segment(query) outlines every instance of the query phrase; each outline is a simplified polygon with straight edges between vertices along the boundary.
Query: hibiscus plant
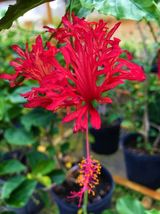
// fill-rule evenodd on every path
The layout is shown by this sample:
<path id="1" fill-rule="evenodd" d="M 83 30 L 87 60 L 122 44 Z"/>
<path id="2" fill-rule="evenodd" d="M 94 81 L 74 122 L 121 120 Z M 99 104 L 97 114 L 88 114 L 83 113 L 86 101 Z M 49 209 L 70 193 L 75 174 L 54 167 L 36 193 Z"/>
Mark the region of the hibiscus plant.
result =
<path id="1" fill-rule="evenodd" d="M 98 111 L 99 105 L 110 105 L 116 101 L 112 94 L 112 89 L 116 88 L 115 94 L 123 98 L 118 103 L 122 105 L 128 118 L 134 116 L 133 120 L 135 123 L 130 124 L 134 130 L 139 130 L 144 137 L 146 142 L 148 142 L 149 124 L 148 112 L 154 109 L 153 103 L 155 102 L 154 96 L 159 88 L 159 81 L 155 74 L 150 74 L 150 65 L 146 67 L 147 62 L 144 62 L 145 66 L 140 65 L 133 61 L 130 53 L 120 47 L 120 39 L 113 36 L 115 32 L 120 26 L 120 22 L 118 22 L 110 29 L 105 21 L 90 22 L 72 13 L 73 6 L 73 2 L 69 1 L 66 15 L 62 19 L 62 21 L 57 29 L 45 26 L 45 28 L 49 35 L 47 43 L 40 35 L 37 35 L 35 42 L 27 44 L 25 49 L 16 44 L 12 46 L 18 57 L 13 59 L 10 64 L 15 70 L 12 74 L 6 72 L 0 75 L 0 78 L 9 81 L 11 88 L 17 87 L 20 88 L 25 84 L 29 86 L 27 91 L 21 93 L 21 95 L 26 101 L 23 107 L 35 109 L 40 108 L 49 111 L 49 117 L 51 118 L 62 110 L 67 113 L 62 120 L 64 123 L 73 122 L 73 133 L 81 132 L 85 135 L 86 141 L 85 145 L 86 151 L 86 155 L 79 164 L 79 174 L 77 181 L 80 187 L 78 192 L 72 191 L 68 197 L 70 199 L 79 198 L 78 208 L 81 206 L 84 199 L 84 213 L 87 213 L 87 200 L 88 194 L 95 195 L 94 188 L 99 182 L 99 178 L 101 171 L 101 164 L 90 155 L 88 132 L 89 125 L 96 129 L 101 128 L 101 119 Z M 159 9 L 155 1 L 148 1 L 142 2 L 136 0 L 128 1 L 130 8 L 134 8 L 137 15 L 141 11 L 140 18 L 154 18 L 159 22 Z M 119 18 L 123 18 L 128 16 L 125 5 L 119 6 L 125 12 L 120 14 L 115 13 L 114 7 L 106 6 L 105 2 L 99 5 L 99 1 L 96 1 L 93 5 L 90 1 L 81 1 L 82 6 L 79 15 L 97 8 L 101 12 L 114 15 Z M 47 180 L 54 167 L 52 165 L 52 170 L 41 174 L 39 181 L 43 180 L 42 184 L 52 184 Z M 12 24 L 6 24 L 7 16 L 0 23 L 1 28 L 6 28 Z M 27 174 L 27 179 L 38 179 L 32 171 Z M 46 157 L 52 160 L 53 151 L 50 146 Z M 130 83 L 130 81 L 144 81 L 143 83 Z M 153 122 L 151 125 L 157 129 L 157 125 Z M 25 127 L 25 122 L 26 114 L 22 121 Z M 136 19 L 136 15 L 131 13 L 132 18 Z M 145 81 L 146 76 L 143 71 L 145 70 L 147 74 L 147 81 Z M 32 8 L 34 4 L 27 6 L 27 8 Z M 41 2 L 35 1 L 37 6 Z M 54 43 L 52 43 L 52 38 L 54 38 Z M 19 4 L 23 2 L 19 0 Z M 12 14 L 12 10 L 8 11 Z M 159 141 L 157 139 L 155 145 Z M 143 120 L 139 119 L 143 117 Z"/>
<path id="2" fill-rule="evenodd" d="M 12 46 L 13 50 L 17 53 L 18 57 L 11 61 L 10 65 L 14 67 L 15 71 L 12 75 L 5 73 L 0 75 L 1 79 L 9 80 L 11 87 L 19 86 L 29 80 L 36 81 L 36 85 L 22 95 L 27 101 L 24 106 L 27 108 L 35 108 L 40 107 L 45 109 L 54 113 L 62 109 L 66 109 L 66 115 L 63 119 L 63 123 L 74 121 L 73 132 L 75 133 L 80 131 L 86 134 L 86 155 L 79 165 L 79 176 L 77 181 L 81 189 L 77 192 L 71 192 L 69 198 L 79 198 L 79 207 L 81 206 L 83 197 L 85 203 L 84 210 L 87 210 L 86 198 L 88 194 L 94 195 L 94 187 L 98 184 L 101 171 L 101 164 L 90 156 L 88 133 L 88 128 L 89 124 L 98 130 L 101 126 L 101 119 L 97 110 L 97 105 L 111 103 L 112 99 L 108 96 L 108 92 L 117 86 L 124 83 L 125 80 L 136 81 L 145 81 L 145 75 L 142 67 L 132 61 L 132 58 L 128 51 L 122 49 L 119 45 L 120 39 L 113 37 L 114 32 L 116 31 L 120 24 L 119 22 L 109 29 L 106 22 L 102 20 L 95 22 L 89 22 L 74 15 L 67 13 L 62 19 L 62 24 L 57 30 L 50 27 L 46 27 L 47 30 L 57 42 L 55 46 L 51 42 L 47 42 L 47 45 L 43 44 L 42 36 L 38 35 L 35 42 L 30 50 L 27 43 L 25 50 L 16 45 Z M 63 60 L 58 61 L 60 55 Z"/>

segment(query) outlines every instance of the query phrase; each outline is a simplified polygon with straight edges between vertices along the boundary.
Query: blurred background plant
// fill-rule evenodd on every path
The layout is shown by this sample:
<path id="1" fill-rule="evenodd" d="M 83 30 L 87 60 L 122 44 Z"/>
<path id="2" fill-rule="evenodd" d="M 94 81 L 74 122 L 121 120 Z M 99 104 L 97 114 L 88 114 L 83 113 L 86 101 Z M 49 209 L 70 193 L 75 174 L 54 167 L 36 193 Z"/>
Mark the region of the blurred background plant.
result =
<path id="1" fill-rule="evenodd" d="M 19 94 L 23 93 L 36 84 L 30 81 L 26 82 L 25 85 L 17 89 L 11 89 L 6 82 L 0 81 L 0 158 L 1 196 L 0 205 L 4 211 L 11 209 L 11 207 L 23 207 L 28 203 L 31 198 L 38 204 L 39 196 L 33 194 L 39 192 L 43 202 L 49 207 L 48 200 L 46 193 L 50 186 L 61 182 L 65 179 L 66 169 L 71 167 L 73 162 L 77 161 L 81 155 L 79 151 L 78 141 L 82 141 L 79 136 L 72 139 L 65 137 L 64 129 L 69 130 L 70 126 L 64 128 L 60 123 L 63 112 L 58 115 L 54 115 L 42 109 L 28 110 L 23 108 L 24 99 Z M 145 18 L 145 22 L 136 24 L 139 33 L 138 37 L 139 42 L 134 41 L 129 34 L 130 40 L 126 37 L 123 47 L 131 52 L 137 63 L 143 66 L 147 76 L 147 81 L 143 83 L 131 83 L 127 82 L 124 86 L 120 86 L 112 92 L 113 104 L 106 107 L 99 110 L 105 113 L 103 117 L 105 123 L 110 124 L 118 118 L 123 118 L 122 126 L 126 131 L 139 132 L 145 137 L 145 145 L 140 139 L 138 146 L 145 148 L 148 153 L 153 154 L 157 145 L 159 152 L 160 112 L 159 108 L 160 96 L 160 81 L 158 77 L 158 71 L 157 60 L 159 45 L 159 34 L 155 20 L 160 26 L 159 1 L 152 1 L 148 0 L 144 1 L 133 0 L 117 1 L 105 1 L 73 0 L 72 9 L 78 16 L 85 17 L 89 20 L 95 19 L 99 19 L 100 14 L 111 15 L 119 19 L 125 19 L 140 20 Z M 1 11 L 0 16 L 3 17 L 0 21 L 0 30 L 10 28 L 8 31 L 1 31 L 0 36 L 0 73 L 6 71 L 10 74 L 13 70 L 9 63 L 14 56 L 11 46 L 16 43 L 22 47 L 27 42 L 32 43 L 36 35 L 40 33 L 47 41 L 48 36 L 44 33 L 27 24 L 27 28 L 23 27 L 18 20 L 11 26 L 13 21 L 32 8 L 36 7 L 43 3 L 48 1 L 31 1 L 19 0 L 15 6 L 12 6 L 4 16 L 4 11 Z M 152 42 L 148 41 L 143 26 L 148 26 L 153 37 Z M 54 23 L 52 19 L 54 16 L 47 15 L 47 24 L 51 17 L 51 23 L 57 26 L 60 22 L 61 18 L 55 18 Z M 68 7 L 63 0 L 58 2 L 64 6 L 63 12 Z M 154 137 L 155 141 L 151 144 L 148 143 L 149 136 Z M 71 159 L 69 155 L 74 151 L 77 157 Z M 131 204 L 131 199 L 124 199 L 124 204 Z M 57 142 L 58 136 L 64 136 L 64 139 Z M 151 211 L 145 213 L 159 213 L 156 211 Z M 125 37 L 128 26 L 124 31 Z M 115 213 L 108 210 L 107 213 Z M 109 16 L 104 18 L 110 20 Z M 40 18 L 44 15 L 40 13 Z M 122 213 L 118 210 L 114 212 Z"/>

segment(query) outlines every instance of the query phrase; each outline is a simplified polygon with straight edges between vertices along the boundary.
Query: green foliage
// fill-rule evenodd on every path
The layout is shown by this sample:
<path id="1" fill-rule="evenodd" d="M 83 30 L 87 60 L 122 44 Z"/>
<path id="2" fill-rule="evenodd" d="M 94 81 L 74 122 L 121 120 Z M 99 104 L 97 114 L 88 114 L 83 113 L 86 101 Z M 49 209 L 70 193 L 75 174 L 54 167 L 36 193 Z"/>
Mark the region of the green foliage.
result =
<path id="1" fill-rule="evenodd" d="M 11 193 L 25 180 L 25 177 L 20 175 L 20 176 L 13 177 L 6 181 L 2 187 L 1 198 L 2 199 L 7 199 L 9 198 Z"/>
<path id="2" fill-rule="evenodd" d="M 112 15 L 119 19 L 128 19 L 139 20 L 143 18 L 149 19 L 152 17 L 159 21 L 160 19 L 160 14 L 157 12 L 159 12 L 158 7 L 154 1 L 149 1 L 151 0 L 146 1 L 130 0 L 101 0 L 103 1 L 95 0 L 81 0 L 81 3 L 83 7 L 88 9 L 89 10 L 96 10 L 101 13 L 104 14 L 108 15 Z"/>
<path id="3" fill-rule="evenodd" d="M 32 168 L 36 168 L 37 164 L 38 163 L 42 161 L 47 159 L 46 155 L 43 153 L 33 150 L 34 151 L 29 152 L 27 156 L 27 160 L 30 167 Z"/>
<path id="4" fill-rule="evenodd" d="M 16 104 L 17 107 L 17 104 L 25 103 L 27 101 L 20 95 L 24 93 L 25 93 L 30 90 L 32 86 L 22 86 L 16 89 L 8 96 L 8 100 L 13 104 Z"/>
<path id="5" fill-rule="evenodd" d="M 160 211 L 153 209 L 155 210 L 145 211 L 145 214 L 160 214 Z"/>
<path id="6" fill-rule="evenodd" d="M 130 196 L 125 196 L 123 197 L 118 199 L 117 201 L 115 210 L 106 210 L 101 214 L 136 214 L 134 213 L 139 214 L 160 214 L 160 211 L 156 210 L 147 210 L 141 205 L 140 201 L 139 201 L 136 199 Z"/>
<path id="7" fill-rule="evenodd" d="M 5 160 L 0 163 L 0 175 L 6 175 L 10 174 L 19 173 L 25 170 L 26 168 L 20 161 L 13 159 L 9 160 Z"/>
<path id="8" fill-rule="evenodd" d="M 7 129 L 4 134 L 5 139 L 6 139 L 9 144 L 22 146 L 23 145 L 28 145 L 33 144 L 35 143 L 35 139 L 32 133 L 27 131 L 22 127 L 13 127 L 8 129 Z"/>
<path id="9" fill-rule="evenodd" d="M 36 127 L 43 128 L 47 127 L 55 118 L 54 114 L 50 112 L 46 111 L 42 109 L 35 109 L 31 111 L 30 111 L 26 114 L 21 117 L 21 121 L 24 126 L 26 129 L 26 130 L 30 131 L 32 127 Z"/>
<path id="10" fill-rule="evenodd" d="M 35 165 L 33 169 L 32 167 L 32 174 L 34 174 L 38 176 L 39 175 L 45 175 L 51 172 L 55 167 L 55 162 L 52 160 L 41 160 L 39 161 L 38 161 L 36 165 Z"/>
<path id="11" fill-rule="evenodd" d="M 59 184 L 61 184 L 65 179 L 65 174 L 63 170 L 59 169 L 55 169 L 50 175 L 50 177 L 54 183 Z"/>
<path id="12" fill-rule="evenodd" d="M 63 143 L 60 147 L 60 149 L 63 155 L 65 153 L 69 150 L 70 144 L 68 142 Z"/>
<path id="13" fill-rule="evenodd" d="M 35 182 L 37 181 L 25 179 L 11 194 L 9 198 L 5 201 L 10 205 L 14 207 L 23 207 L 29 200 L 35 189 L 37 183 Z"/>
<path id="14" fill-rule="evenodd" d="M 133 3 L 142 10 L 146 12 L 151 16 L 157 20 L 160 25 L 160 11 L 158 6 L 154 0 L 147 0 L 143 1 L 139 0 L 132 0 Z"/>
<path id="15" fill-rule="evenodd" d="M 46 2 L 52 1 L 50 0 L 32 0 L 28 1 L 24 0 L 17 0 L 16 3 L 17 4 L 11 5 L 9 6 L 7 12 L 6 12 L 4 17 L 0 20 L 0 30 L 5 29 L 6 29 L 10 28 L 13 22 L 14 21 L 19 17 L 21 16 L 28 11 Z"/>
<path id="16" fill-rule="evenodd" d="M 116 206 L 116 208 L 119 213 L 120 214 L 135 214 L 133 213 L 140 214 L 144 214 L 145 209 L 143 207 L 138 200 L 132 198 L 132 197 L 127 196 L 123 198 L 118 200 L 118 202 Z"/>

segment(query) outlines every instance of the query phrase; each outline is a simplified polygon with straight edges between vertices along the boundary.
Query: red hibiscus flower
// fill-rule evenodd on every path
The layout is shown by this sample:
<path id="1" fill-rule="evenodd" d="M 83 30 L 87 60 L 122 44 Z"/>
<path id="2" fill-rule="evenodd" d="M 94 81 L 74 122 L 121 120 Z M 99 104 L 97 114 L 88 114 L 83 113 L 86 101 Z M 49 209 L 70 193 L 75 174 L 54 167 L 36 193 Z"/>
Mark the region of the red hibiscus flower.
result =
<path id="1" fill-rule="evenodd" d="M 12 87 L 17 83 L 17 78 L 23 76 L 24 79 L 32 79 L 38 81 L 38 87 L 23 95 L 28 101 L 24 106 L 33 108 L 40 106 L 54 112 L 58 109 L 69 107 L 69 111 L 63 120 L 64 122 L 75 121 L 74 128 L 74 132 L 86 130 L 88 126 L 88 117 L 91 124 L 94 128 L 100 128 L 101 122 L 100 116 L 95 107 L 95 103 L 110 103 L 113 101 L 107 96 L 107 92 L 127 80 L 132 80 L 143 81 L 145 77 L 142 67 L 131 61 L 131 58 L 127 51 L 122 50 L 119 45 L 120 40 L 112 37 L 117 28 L 119 27 L 120 23 L 117 23 L 110 31 L 108 28 L 106 23 L 101 19 L 98 23 L 88 22 L 75 16 L 72 17 L 72 22 L 65 16 L 62 21 L 63 23 L 63 27 L 56 29 L 47 28 L 52 32 L 57 40 L 59 48 L 48 44 L 48 48 L 44 50 L 40 36 L 36 39 L 36 43 L 29 52 L 27 46 L 25 51 L 21 50 L 18 46 L 14 46 L 14 50 L 18 53 L 20 57 L 10 63 L 14 66 L 16 73 L 12 75 L 5 74 L 0 77 L 10 80 Z M 57 54 L 60 54 L 64 60 L 61 64 L 57 59 Z M 122 58 L 122 53 L 126 53 L 126 59 Z"/>

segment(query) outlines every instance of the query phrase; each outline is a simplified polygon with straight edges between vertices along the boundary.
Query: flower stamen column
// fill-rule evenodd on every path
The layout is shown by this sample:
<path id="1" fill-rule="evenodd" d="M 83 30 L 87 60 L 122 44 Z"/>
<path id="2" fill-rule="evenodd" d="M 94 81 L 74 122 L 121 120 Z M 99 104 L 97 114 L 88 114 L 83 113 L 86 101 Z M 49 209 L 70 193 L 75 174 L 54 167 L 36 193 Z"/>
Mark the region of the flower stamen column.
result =
<path id="1" fill-rule="evenodd" d="M 78 207 L 80 207 L 82 202 L 83 197 L 84 199 L 84 204 L 83 209 L 84 207 L 84 213 L 88 213 L 87 212 L 88 194 L 92 194 L 94 197 L 95 193 L 95 190 L 94 192 L 95 186 L 99 184 L 99 180 L 98 177 L 100 173 L 101 167 L 101 166 L 98 160 L 92 159 L 90 155 L 89 143 L 88 132 L 88 127 L 87 125 L 86 132 L 86 157 L 84 160 L 83 158 L 81 162 L 79 165 L 79 175 L 77 179 L 77 182 L 80 186 L 81 187 L 79 192 L 71 192 L 71 196 L 68 197 L 71 198 L 77 198 L 78 196 L 79 200 Z"/>

